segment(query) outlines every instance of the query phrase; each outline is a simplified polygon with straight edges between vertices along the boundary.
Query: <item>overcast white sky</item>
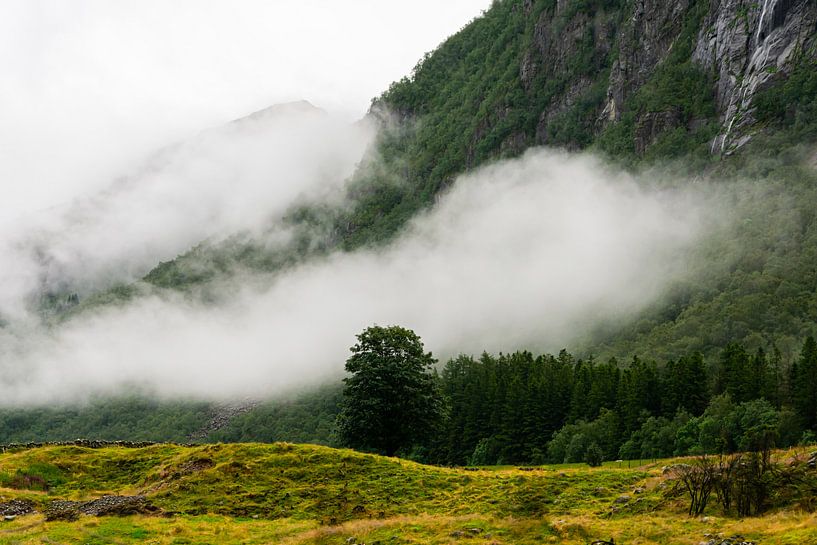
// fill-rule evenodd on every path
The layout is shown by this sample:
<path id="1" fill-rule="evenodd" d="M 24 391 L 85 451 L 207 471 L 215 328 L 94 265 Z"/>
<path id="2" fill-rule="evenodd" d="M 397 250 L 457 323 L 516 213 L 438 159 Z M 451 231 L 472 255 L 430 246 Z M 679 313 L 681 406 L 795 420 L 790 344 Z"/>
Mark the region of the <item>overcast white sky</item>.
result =
<path id="1" fill-rule="evenodd" d="M 353 120 L 363 114 L 372 98 L 386 88 L 390 82 L 407 74 L 419 58 L 488 7 L 491 0 L 415 0 L 411 2 L 383 0 L 242 0 L 238 1 L 174 0 L 2 0 L 0 8 L 0 225 L 30 211 L 57 204 L 103 184 L 132 166 L 148 152 L 167 143 L 275 103 L 303 99 Z"/>

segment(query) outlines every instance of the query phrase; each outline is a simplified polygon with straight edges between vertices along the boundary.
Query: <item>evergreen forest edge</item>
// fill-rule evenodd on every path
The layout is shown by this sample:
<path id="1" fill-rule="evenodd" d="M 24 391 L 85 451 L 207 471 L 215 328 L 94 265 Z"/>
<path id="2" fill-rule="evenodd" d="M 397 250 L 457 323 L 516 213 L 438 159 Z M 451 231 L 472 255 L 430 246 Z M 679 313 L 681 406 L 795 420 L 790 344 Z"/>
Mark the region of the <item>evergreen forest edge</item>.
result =
<path id="1" fill-rule="evenodd" d="M 585 462 L 589 451 L 600 451 L 602 460 L 663 458 L 683 455 L 724 453 L 817 443 L 817 344 L 810 336 L 804 343 L 799 358 L 787 363 L 773 347 L 749 353 L 740 343 L 729 344 L 715 359 L 707 360 L 698 352 L 665 363 L 635 357 L 624 366 L 614 358 L 606 362 L 577 358 L 564 350 L 555 355 L 536 355 L 526 351 L 495 355 L 459 356 L 429 371 L 429 386 L 441 396 L 441 419 L 429 419 L 419 440 L 388 452 L 418 461 L 447 465 L 539 464 Z M 190 442 L 188 435 L 207 423 L 214 406 L 207 403 L 162 403 L 145 397 L 99 399 L 83 407 L 0 410 L 0 443 L 73 439 L 83 435 L 95 438 Z M 259 442 L 288 441 L 341 446 L 349 443 L 338 435 L 335 423 L 343 405 L 342 385 L 330 385 L 283 400 L 270 401 L 232 419 L 225 427 L 210 433 L 203 442 Z M 383 449 L 361 449 L 384 453 Z"/>

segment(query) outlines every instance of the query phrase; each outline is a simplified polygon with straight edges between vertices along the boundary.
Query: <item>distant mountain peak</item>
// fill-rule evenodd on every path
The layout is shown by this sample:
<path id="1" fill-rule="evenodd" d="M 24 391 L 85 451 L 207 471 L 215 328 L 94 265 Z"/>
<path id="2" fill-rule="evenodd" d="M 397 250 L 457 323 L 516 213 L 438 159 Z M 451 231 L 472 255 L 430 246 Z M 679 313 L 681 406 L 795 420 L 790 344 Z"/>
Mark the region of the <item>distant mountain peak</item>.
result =
<path id="1" fill-rule="evenodd" d="M 232 121 L 232 123 L 241 123 L 251 121 L 257 121 L 297 113 L 325 115 L 326 111 L 315 106 L 307 100 L 300 100 L 285 103 L 275 104 L 263 109 L 256 111 L 245 116 Z"/>

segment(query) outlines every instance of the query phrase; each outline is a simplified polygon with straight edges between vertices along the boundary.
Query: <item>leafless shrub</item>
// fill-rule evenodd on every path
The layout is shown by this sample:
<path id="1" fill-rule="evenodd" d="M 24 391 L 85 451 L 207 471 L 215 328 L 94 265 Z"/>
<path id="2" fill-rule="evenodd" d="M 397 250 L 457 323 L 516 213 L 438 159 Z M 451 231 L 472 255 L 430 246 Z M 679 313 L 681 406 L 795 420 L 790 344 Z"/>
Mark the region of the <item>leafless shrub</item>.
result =
<path id="1" fill-rule="evenodd" d="M 673 469 L 673 473 L 685 489 L 690 499 L 690 504 L 688 512 L 690 516 L 701 515 L 705 510 L 709 499 L 715 485 L 717 470 L 717 466 L 711 457 L 701 456 L 691 464 L 678 464 Z"/>

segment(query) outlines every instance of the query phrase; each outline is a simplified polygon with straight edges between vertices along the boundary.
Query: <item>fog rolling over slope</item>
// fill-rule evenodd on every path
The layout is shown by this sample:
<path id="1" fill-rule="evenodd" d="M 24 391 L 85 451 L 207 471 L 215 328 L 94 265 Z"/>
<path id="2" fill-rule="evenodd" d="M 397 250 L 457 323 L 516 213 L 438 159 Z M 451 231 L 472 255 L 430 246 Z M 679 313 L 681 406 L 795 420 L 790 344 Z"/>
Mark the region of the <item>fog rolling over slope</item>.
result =
<path id="1" fill-rule="evenodd" d="M 663 190 L 610 169 L 592 157 L 534 148 L 521 158 L 497 163 L 458 178 L 434 208 L 416 218 L 396 240 L 384 248 L 331 253 L 270 277 L 238 276 L 223 280 L 223 288 L 235 296 L 215 305 L 166 292 L 86 312 L 55 328 L 7 327 L 0 345 L 0 398 L 6 406 L 78 401 L 96 394 L 113 394 L 137 385 L 162 397 L 232 398 L 261 397 L 339 377 L 354 335 L 370 324 L 402 324 L 418 332 L 438 358 L 484 350 L 536 349 L 557 350 L 601 322 L 625 319 L 653 301 L 667 284 L 685 274 L 684 253 L 715 225 L 713 213 L 693 191 Z M 197 157 L 192 147 L 177 178 L 172 170 L 159 170 L 172 192 L 157 184 L 144 193 L 136 188 L 103 202 L 90 229 L 68 223 L 63 255 L 83 258 L 61 262 L 76 283 L 83 272 L 129 278 L 153 257 L 172 254 L 196 242 L 196 237 L 226 235 L 237 228 L 252 228 L 285 209 L 297 196 L 326 189 L 327 165 L 332 174 L 341 173 L 359 143 L 334 139 L 342 132 L 318 135 L 309 148 L 299 148 L 299 138 L 243 138 L 239 147 L 204 148 L 219 154 Z M 133 259 L 128 249 L 145 245 L 151 249 Z M 107 218 L 130 228 L 107 231 Z M 279 187 L 267 187 L 266 180 L 287 180 Z M 248 154 L 264 165 L 244 162 Z M 269 147 L 269 154 L 253 152 Z"/>
<path id="2" fill-rule="evenodd" d="M 195 138 L 168 147 L 154 154 L 149 161 L 111 184 L 104 192 L 83 195 L 60 207 L 51 208 L 1 227 L 0 235 L 0 316 L 7 320 L 24 320 L 43 294 L 76 292 L 81 296 L 140 278 L 160 261 L 171 259 L 201 242 L 244 231 L 259 232 L 271 228 L 294 201 L 335 199 L 344 179 L 350 175 L 375 132 L 365 123 L 353 125 L 335 118 L 306 102 L 277 105 L 218 128 L 203 131 Z M 67 184 L 81 182 L 68 179 Z"/>

